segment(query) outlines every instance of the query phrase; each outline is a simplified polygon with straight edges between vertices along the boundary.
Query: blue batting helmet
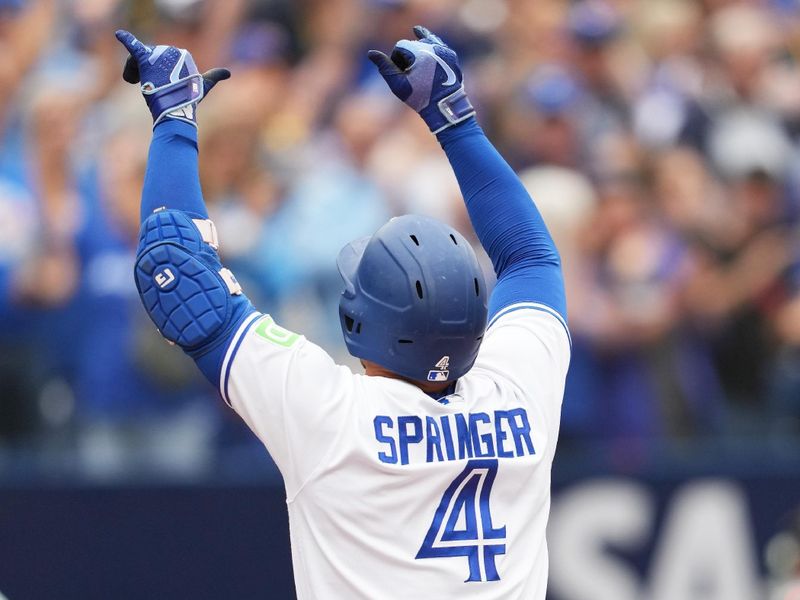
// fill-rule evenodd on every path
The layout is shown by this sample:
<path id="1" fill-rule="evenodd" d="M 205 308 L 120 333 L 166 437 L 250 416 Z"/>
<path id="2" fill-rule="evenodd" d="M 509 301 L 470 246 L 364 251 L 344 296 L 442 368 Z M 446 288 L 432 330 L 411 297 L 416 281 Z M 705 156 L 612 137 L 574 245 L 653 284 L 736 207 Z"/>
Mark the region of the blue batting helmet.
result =
<path id="1" fill-rule="evenodd" d="M 418 381 L 452 381 L 465 374 L 473 366 L 486 327 L 487 307 L 485 281 L 473 249 L 464 237 L 448 225 L 427 217 L 408 215 L 392 219 L 371 236 L 354 241 L 343 248 L 337 259 L 337 265 L 345 284 L 339 307 L 341 325 L 347 347 L 353 356 L 373 362 L 401 376 Z"/>

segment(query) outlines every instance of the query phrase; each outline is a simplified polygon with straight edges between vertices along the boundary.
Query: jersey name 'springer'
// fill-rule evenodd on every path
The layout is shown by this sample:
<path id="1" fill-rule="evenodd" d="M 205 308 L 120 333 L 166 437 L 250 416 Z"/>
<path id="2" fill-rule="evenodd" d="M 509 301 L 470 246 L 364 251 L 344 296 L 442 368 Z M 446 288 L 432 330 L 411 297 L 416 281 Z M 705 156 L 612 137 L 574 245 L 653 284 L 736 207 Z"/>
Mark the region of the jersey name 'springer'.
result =
<path id="1" fill-rule="evenodd" d="M 411 454 L 417 451 L 421 455 L 424 447 L 424 461 L 428 463 L 476 458 L 510 458 L 527 456 L 535 453 L 527 411 L 523 407 L 509 410 L 442 415 L 438 417 L 410 415 L 394 417 L 380 414 L 374 418 L 374 434 L 380 448 L 377 453 L 378 459 L 386 464 L 409 464 Z"/>

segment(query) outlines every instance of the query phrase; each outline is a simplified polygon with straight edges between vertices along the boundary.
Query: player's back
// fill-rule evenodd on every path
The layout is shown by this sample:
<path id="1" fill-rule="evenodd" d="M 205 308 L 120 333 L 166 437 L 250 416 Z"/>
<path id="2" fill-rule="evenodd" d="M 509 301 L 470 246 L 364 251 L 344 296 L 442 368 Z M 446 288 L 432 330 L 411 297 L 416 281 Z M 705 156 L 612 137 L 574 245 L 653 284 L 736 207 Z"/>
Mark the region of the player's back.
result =
<path id="1" fill-rule="evenodd" d="M 569 353 L 568 335 L 559 320 L 543 309 L 511 311 L 490 327 L 474 368 L 457 382 L 454 393 L 436 400 L 412 384 L 397 379 L 349 375 L 341 387 L 347 391 L 339 400 L 342 411 L 332 441 L 296 490 L 287 489 L 295 576 L 299 598 L 412 598 L 443 599 L 457 597 L 544 600 L 547 577 L 546 525 L 550 499 L 550 472 L 558 431 L 560 407 Z"/>

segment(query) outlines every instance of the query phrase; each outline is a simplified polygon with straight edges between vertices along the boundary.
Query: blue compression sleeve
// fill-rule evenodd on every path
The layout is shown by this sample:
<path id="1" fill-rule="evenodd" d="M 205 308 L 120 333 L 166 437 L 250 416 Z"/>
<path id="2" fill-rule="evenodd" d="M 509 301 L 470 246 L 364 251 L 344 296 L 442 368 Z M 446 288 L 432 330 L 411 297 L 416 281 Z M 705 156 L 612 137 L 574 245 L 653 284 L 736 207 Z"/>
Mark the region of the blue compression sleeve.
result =
<path id="1" fill-rule="evenodd" d="M 457 178 L 471 221 L 481 243 L 492 260 L 498 281 L 489 301 L 489 321 L 504 308 L 522 302 L 532 302 L 546 305 L 566 319 L 566 302 L 559 254 L 537 208 L 517 176 L 489 141 L 473 117 L 440 133 L 437 137 L 446 153 Z"/>
<path id="2" fill-rule="evenodd" d="M 198 162 L 197 128 L 188 123 L 173 119 L 165 119 L 155 127 L 149 153 L 144 182 L 140 215 L 142 222 L 157 209 L 163 207 L 185 211 L 196 218 L 207 218 L 208 214 L 203 199 L 200 184 Z"/>
<path id="3" fill-rule="evenodd" d="M 193 218 L 208 218 L 200 184 L 198 162 L 197 128 L 180 120 L 165 119 L 154 128 L 149 154 L 143 189 L 140 216 L 143 223 L 155 210 L 163 207 L 184 212 Z M 220 383 L 221 368 L 225 354 L 240 325 L 255 310 L 244 295 L 237 297 L 232 310 L 222 328 L 222 332 L 188 353 L 208 380 L 216 386 Z M 214 260 L 221 268 L 214 252 Z"/>

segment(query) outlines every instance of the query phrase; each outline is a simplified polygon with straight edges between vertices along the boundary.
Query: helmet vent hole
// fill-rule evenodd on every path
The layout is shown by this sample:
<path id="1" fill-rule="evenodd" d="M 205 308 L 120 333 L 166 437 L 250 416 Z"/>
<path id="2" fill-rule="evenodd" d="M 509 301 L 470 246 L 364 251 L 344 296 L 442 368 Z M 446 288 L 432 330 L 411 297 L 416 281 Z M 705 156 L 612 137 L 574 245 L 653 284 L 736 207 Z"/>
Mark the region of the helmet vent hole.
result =
<path id="1" fill-rule="evenodd" d="M 476 295 L 476 296 L 480 296 L 480 290 L 478 280 L 477 278 L 474 278 L 474 287 Z"/>
<path id="2" fill-rule="evenodd" d="M 400 344 L 412 344 L 413 342 L 413 340 L 403 339 L 399 339 L 398 342 Z"/>
<path id="3" fill-rule="evenodd" d="M 420 244 L 417 237 L 413 234 L 409 236 L 416 246 L 420 246 Z"/>
<path id="4" fill-rule="evenodd" d="M 359 322 L 356 326 L 356 331 L 355 329 L 356 334 L 360 334 L 361 333 L 362 323 Z"/>
<path id="5" fill-rule="evenodd" d="M 419 299 L 423 299 L 423 291 L 421 282 L 418 279 L 416 282 L 416 291 L 419 298 Z"/>
<path id="6" fill-rule="evenodd" d="M 478 341 L 478 342 L 482 341 L 483 337 L 483 335 L 476 337 L 476 341 Z"/>
<path id="7" fill-rule="evenodd" d="M 458 243 L 454 235 L 452 234 L 451 233 L 449 237 L 450 237 L 454 244 L 454 245 L 458 245 Z"/>
<path id="8" fill-rule="evenodd" d="M 344 315 L 345 325 L 348 332 L 352 332 L 353 330 L 354 323 L 354 319 L 349 316 Z"/>

